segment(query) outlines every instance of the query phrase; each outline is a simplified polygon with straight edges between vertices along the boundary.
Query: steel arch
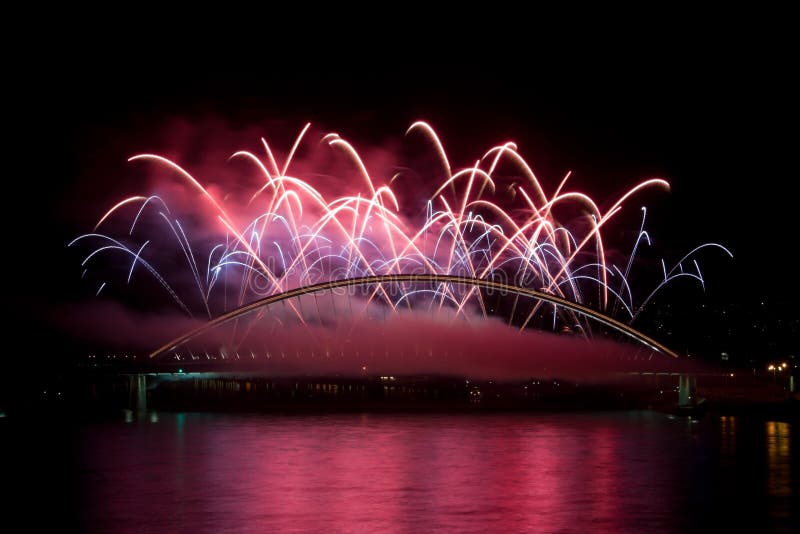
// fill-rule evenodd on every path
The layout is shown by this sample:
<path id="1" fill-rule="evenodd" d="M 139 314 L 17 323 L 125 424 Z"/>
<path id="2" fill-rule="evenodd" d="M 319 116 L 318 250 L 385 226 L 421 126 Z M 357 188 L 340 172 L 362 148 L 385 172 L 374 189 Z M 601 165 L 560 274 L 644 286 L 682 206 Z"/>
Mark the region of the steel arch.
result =
<path id="1" fill-rule="evenodd" d="M 632 338 L 657 352 L 678 359 L 677 354 L 660 343 L 628 325 L 588 307 L 548 293 L 491 280 L 440 274 L 389 274 L 329 281 L 293 289 L 258 300 L 235 309 L 215 318 L 204 324 L 171 340 L 150 353 L 148 358 L 153 358 L 173 349 L 200 333 L 264 306 L 303 295 L 343 287 L 378 284 L 426 282 L 431 283 L 446 283 L 471 286 L 514 293 L 558 305 L 593 319 L 614 329 Z"/>

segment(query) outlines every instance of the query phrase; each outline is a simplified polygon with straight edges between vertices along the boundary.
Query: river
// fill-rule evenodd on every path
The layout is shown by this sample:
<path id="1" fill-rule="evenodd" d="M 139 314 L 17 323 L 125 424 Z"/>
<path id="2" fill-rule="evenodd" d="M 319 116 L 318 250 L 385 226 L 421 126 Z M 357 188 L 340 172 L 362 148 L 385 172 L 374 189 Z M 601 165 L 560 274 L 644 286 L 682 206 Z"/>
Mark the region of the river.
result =
<path id="1" fill-rule="evenodd" d="M 141 421 L 116 420 L 68 425 L 67 450 L 57 450 L 34 467 L 34 454 L 17 451 L 19 471 L 33 476 L 46 468 L 38 503 L 44 515 L 60 497 L 64 529 L 92 532 L 585 532 L 694 532 L 755 530 L 789 532 L 798 525 L 798 503 L 797 424 L 752 418 L 709 415 L 698 420 L 643 411 L 553 414 L 470 414 L 456 415 L 344 414 L 313 416 L 215 414 L 205 413 L 153 414 Z M 28 516 L 31 528 L 41 518 Z M 37 495 L 36 484 L 27 489 Z"/>

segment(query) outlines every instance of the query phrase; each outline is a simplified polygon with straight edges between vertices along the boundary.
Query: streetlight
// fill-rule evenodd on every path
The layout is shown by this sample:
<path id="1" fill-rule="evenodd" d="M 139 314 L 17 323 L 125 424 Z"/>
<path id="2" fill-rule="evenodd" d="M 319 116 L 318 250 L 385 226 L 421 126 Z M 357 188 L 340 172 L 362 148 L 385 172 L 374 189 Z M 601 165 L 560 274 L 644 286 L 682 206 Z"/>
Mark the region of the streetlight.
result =
<path id="1" fill-rule="evenodd" d="M 773 373 L 773 381 L 775 384 L 776 380 L 776 372 L 777 368 L 774 364 L 770 364 L 767 368 L 768 371 L 772 371 Z"/>

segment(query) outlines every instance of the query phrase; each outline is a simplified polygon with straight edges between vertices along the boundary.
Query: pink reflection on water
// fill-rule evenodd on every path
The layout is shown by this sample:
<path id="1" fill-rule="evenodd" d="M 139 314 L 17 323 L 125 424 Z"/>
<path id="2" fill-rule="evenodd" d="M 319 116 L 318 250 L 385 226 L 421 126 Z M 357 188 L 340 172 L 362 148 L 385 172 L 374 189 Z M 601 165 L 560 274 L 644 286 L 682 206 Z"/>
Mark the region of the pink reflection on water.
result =
<path id="1" fill-rule="evenodd" d="M 98 475 L 87 484 L 87 523 L 90 530 L 113 531 L 271 532 L 276 531 L 481 531 L 617 531 L 656 526 L 676 528 L 676 499 L 680 496 L 681 482 L 675 475 L 681 464 L 665 450 L 687 438 L 680 425 L 659 425 L 643 429 L 643 423 L 620 415 L 568 415 L 416 416 L 344 415 L 313 417 L 190 416 L 162 417 L 158 424 L 128 425 L 123 432 L 97 431 L 92 437 L 94 449 L 104 451 L 85 460 Z"/>

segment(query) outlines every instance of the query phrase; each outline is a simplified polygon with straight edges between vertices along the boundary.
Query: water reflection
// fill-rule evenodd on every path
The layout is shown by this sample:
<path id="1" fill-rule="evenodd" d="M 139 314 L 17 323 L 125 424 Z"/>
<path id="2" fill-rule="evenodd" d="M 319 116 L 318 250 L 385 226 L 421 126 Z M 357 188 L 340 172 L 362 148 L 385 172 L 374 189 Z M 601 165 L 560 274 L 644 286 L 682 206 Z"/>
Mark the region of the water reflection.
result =
<path id="1" fill-rule="evenodd" d="M 86 530 L 93 531 L 361 531 L 391 530 L 440 531 L 668 531 L 718 527 L 717 518 L 705 519 L 710 510 L 719 509 L 728 515 L 753 511 L 729 505 L 728 498 L 764 490 L 771 508 L 767 512 L 777 528 L 791 520 L 790 425 L 774 421 L 766 424 L 767 487 L 761 490 L 737 477 L 725 476 L 732 491 L 714 497 L 714 471 L 721 462 L 730 473 L 753 458 L 736 457 L 749 449 L 736 441 L 760 435 L 738 430 L 741 420 L 728 417 L 692 424 L 651 413 L 593 414 L 454 416 L 341 415 L 317 417 L 244 416 L 195 414 L 159 414 L 159 424 L 100 425 L 87 429 L 82 469 L 98 475 L 85 479 Z M 719 442 L 719 450 L 708 457 L 704 454 L 709 444 Z"/>
<path id="2" fill-rule="evenodd" d="M 731 463 L 735 462 L 736 456 L 736 442 L 737 420 L 736 416 L 719 416 L 720 442 L 720 458 L 723 463 Z"/>
<path id="3" fill-rule="evenodd" d="M 768 421 L 765 426 L 767 468 L 766 486 L 769 498 L 770 516 L 776 519 L 789 518 L 791 513 L 792 499 L 792 469 L 790 452 L 791 444 L 791 426 L 788 422 Z"/>

